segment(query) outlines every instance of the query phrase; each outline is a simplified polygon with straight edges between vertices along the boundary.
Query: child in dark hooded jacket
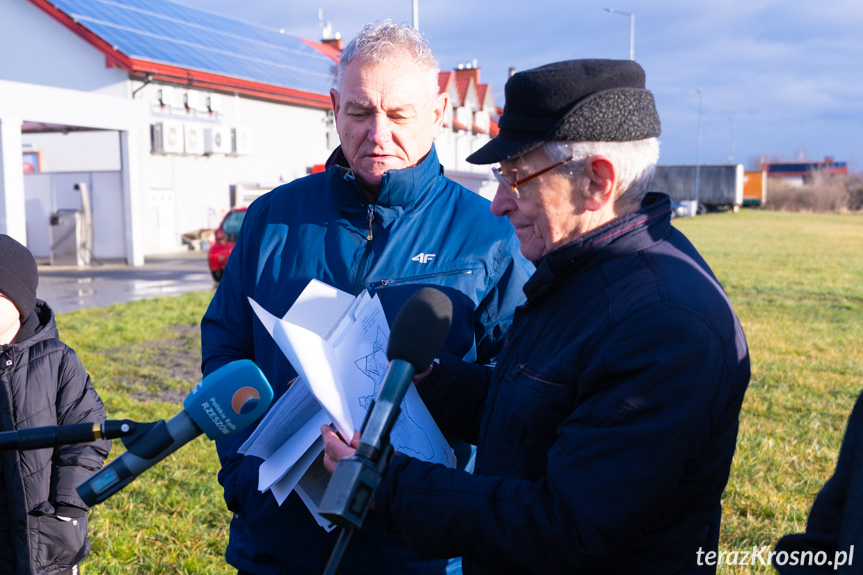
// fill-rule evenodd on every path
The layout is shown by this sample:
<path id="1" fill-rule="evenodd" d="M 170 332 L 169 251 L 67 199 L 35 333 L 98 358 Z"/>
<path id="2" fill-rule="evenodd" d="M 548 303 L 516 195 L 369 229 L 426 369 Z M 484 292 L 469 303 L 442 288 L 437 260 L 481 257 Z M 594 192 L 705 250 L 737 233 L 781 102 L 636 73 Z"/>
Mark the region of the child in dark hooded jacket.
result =
<path id="1" fill-rule="evenodd" d="M 11 237 L 0 233 L 0 431 L 14 431 L 27 428 L 105 421 L 105 409 L 86 371 L 74 351 L 59 340 L 53 310 L 36 296 L 38 273 L 36 262 L 29 250 Z M 77 575 L 79 562 L 86 557 L 90 549 L 87 537 L 87 507 L 76 491 L 77 486 L 102 466 L 111 446 L 110 440 L 101 439 L 92 442 L 32 450 L 0 452 L 0 573 L 12 575 Z"/>

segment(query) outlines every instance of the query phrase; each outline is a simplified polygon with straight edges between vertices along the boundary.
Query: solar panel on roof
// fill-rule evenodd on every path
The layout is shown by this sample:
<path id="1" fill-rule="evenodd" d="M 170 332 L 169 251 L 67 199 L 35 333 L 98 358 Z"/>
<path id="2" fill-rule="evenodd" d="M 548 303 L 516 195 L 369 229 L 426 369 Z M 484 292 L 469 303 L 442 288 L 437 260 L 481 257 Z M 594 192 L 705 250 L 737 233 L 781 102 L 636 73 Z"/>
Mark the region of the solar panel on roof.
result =
<path id="1" fill-rule="evenodd" d="M 53 5 L 130 58 L 165 64 L 314 93 L 327 95 L 334 82 L 334 62 L 295 36 L 282 34 L 275 30 L 239 21 L 165 0 L 50 0 Z"/>

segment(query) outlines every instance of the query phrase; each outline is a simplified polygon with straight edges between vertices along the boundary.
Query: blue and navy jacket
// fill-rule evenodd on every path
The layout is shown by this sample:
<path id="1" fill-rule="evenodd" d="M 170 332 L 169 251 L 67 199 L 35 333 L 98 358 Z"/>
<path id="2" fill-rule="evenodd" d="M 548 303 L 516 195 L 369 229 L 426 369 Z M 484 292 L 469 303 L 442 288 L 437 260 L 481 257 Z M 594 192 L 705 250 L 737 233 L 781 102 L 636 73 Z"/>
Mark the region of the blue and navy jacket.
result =
<path id="1" fill-rule="evenodd" d="M 749 356 L 744 334 L 724 290 L 690 242 L 670 225 L 670 201 L 664 194 L 649 194 L 639 211 L 616 220 L 544 256 L 525 288 L 527 303 L 517 311 L 504 348 L 493 370 L 444 357 L 418 389 L 443 429 L 478 443 L 475 475 L 396 455 L 375 497 L 377 516 L 387 528 L 398 530 L 421 557 L 463 556 L 464 573 L 506 574 L 527 573 L 679 574 L 716 570 L 705 564 L 704 553 L 717 550 L 721 495 L 728 478 L 737 435 L 739 411 L 750 376 Z"/>
<path id="2" fill-rule="evenodd" d="M 312 278 L 357 295 L 364 289 L 378 294 L 390 323 L 406 300 L 424 285 L 442 289 L 453 301 L 453 322 L 443 350 L 470 362 L 489 363 L 497 356 L 516 307 L 525 300 L 522 288 L 534 267 L 518 253 L 518 241 L 508 220 L 491 215 L 488 201 L 446 178 L 433 146 L 425 160 L 413 168 L 389 171 L 383 177 L 376 202 L 368 203 L 350 169 L 338 163 L 319 173 L 288 183 L 255 200 L 250 206 L 223 278 L 202 321 L 202 360 L 204 375 L 233 360 L 251 358 L 263 371 L 279 398 L 296 373 L 251 309 L 247 298 L 251 298 L 277 317 L 283 316 Z M 257 492 L 259 458 L 240 456 L 235 452 L 251 432 L 251 428 L 216 443 L 223 468 L 219 474 L 229 509 L 235 512 L 227 555 L 228 562 L 242 570 L 260 574 L 322 573 L 334 539 L 319 527 L 294 493 L 279 508 L 271 494 Z M 342 572 L 377 564 L 376 573 L 434 572 L 440 565 L 418 562 L 398 536 L 384 534 L 372 513 L 361 532 L 355 535 Z"/>

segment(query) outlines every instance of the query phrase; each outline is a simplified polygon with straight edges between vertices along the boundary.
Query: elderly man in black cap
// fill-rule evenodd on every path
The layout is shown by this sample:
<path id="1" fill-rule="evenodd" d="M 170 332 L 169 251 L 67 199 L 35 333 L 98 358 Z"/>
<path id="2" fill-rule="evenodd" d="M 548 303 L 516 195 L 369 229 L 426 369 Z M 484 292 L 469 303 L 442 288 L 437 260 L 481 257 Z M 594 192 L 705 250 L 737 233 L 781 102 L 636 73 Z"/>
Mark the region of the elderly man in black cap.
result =
<path id="1" fill-rule="evenodd" d="M 740 408 L 750 375 L 748 350 L 741 327 L 723 288 L 690 242 L 670 225 L 670 201 L 666 195 L 647 192 L 658 156 L 659 119 L 641 67 L 631 61 L 577 60 L 552 64 L 516 74 L 509 79 L 499 135 L 467 159 L 480 164 L 500 163 L 493 171 L 500 182 L 491 210 L 513 222 L 523 254 L 536 263 L 537 270 L 525 287 L 528 302 L 518 309 L 495 369 L 469 365 L 445 355 L 417 385 L 442 428 L 477 444 L 475 475 L 428 464 L 397 453 L 373 500 L 378 517 L 422 557 L 463 556 L 465 573 L 698 573 L 716 570 L 706 559 L 717 547 L 722 497 L 735 447 Z M 331 468 L 352 449 L 327 432 L 325 463 Z"/>

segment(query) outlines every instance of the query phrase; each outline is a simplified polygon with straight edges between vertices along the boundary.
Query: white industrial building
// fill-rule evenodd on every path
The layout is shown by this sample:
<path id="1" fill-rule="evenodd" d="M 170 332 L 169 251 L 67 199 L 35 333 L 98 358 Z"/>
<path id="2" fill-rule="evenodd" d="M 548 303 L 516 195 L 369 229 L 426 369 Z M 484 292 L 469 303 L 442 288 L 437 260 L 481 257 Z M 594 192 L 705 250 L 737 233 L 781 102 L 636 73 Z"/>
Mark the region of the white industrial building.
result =
<path id="1" fill-rule="evenodd" d="M 1 0 L 0 5 L 0 230 L 26 244 L 37 258 L 51 258 L 61 252 L 60 238 L 74 230 L 78 260 L 121 261 L 140 266 L 145 256 L 180 249 L 183 233 L 215 227 L 227 210 L 279 185 L 318 170 L 337 144 L 329 98 L 339 52 L 337 41 L 312 42 L 163 0 Z M 448 175 L 485 196 L 494 188 L 486 168 L 468 165 L 463 159 L 495 134 L 495 107 L 487 85 L 479 84 L 479 71 L 474 65 L 441 74 L 440 86 L 451 94 L 446 127 L 436 146 Z"/>

